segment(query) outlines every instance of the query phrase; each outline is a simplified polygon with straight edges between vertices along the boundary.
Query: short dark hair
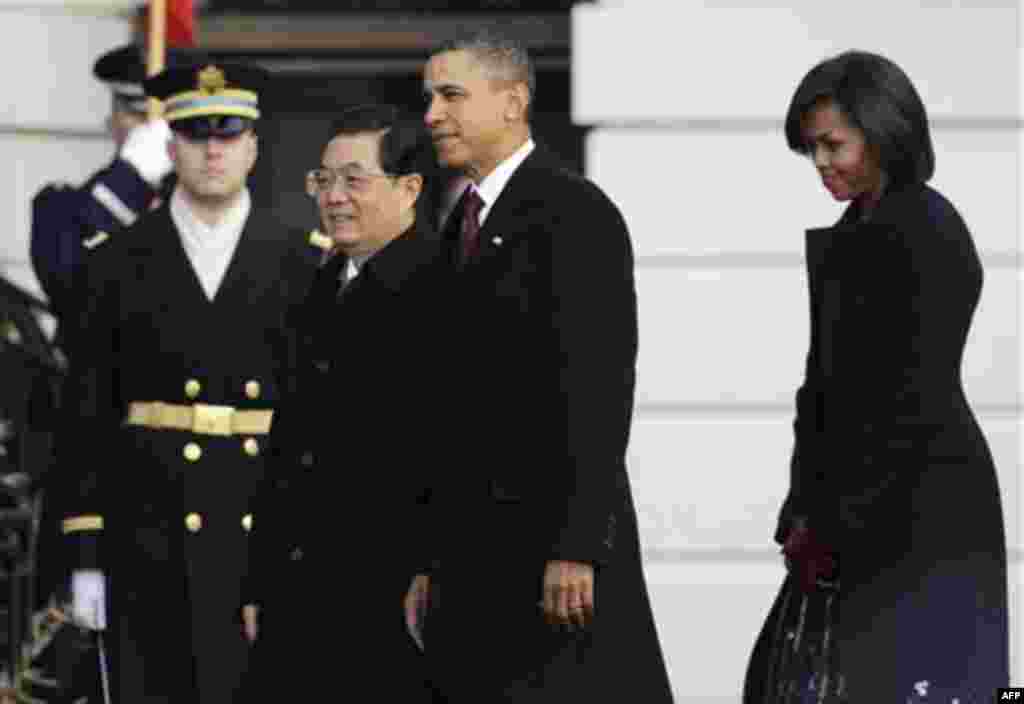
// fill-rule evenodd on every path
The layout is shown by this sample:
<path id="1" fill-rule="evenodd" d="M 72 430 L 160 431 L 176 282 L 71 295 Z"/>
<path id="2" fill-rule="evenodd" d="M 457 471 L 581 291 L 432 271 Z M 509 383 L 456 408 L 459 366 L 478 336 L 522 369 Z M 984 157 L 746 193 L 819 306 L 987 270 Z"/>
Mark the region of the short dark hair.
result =
<path id="1" fill-rule="evenodd" d="M 786 138 L 790 149 L 805 155 L 809 149 L 804 139 L 802 128 L 804 120 L 810 112 L 823 103 L 833 102 L 851 124 L 863 132 L 866 141 L 878 157 L 880 167 L 892 185 L 927 182 L 934 174 L 935 156 L 926 111 L 921 98 L 908 77 L 895 63 L 879 55 L 861 51 L 848 51 L 817 64 L 801 81 L 790 103 L 785 122 Z"/>
<path id="2" fill-rule="evenodd" d="M 419 173 L 423 179 L 423 188 L 416 205 L 417 219 L 422 218 L 436 227 L 440 196 L 438 184 L 439 168 L 431 137 L 422 121 L 403 114 L 397 106 L 384 104 L 366 104 L 347 108 L 334 119 L 331 125 L 330 139 L 342 135 L 355 135 L 382 132 L 379 147 L 378 159 L 382 171 L 391 176 L 400 176 Z"/>
<path id="3" fill-rule="evenodd" d="M 485 67 L 491 79 L 525 83 L 529 101 L 525 115 L 529 120 L 536 91 L 536 71 L 535 66 L 525 45 L 516 40 L 493 34 L 485 30 L 479 30 L 465 35 L 445 40 L 430 52 L 431 57 L 444 53 L 459 51 L 466 51 Z"/>

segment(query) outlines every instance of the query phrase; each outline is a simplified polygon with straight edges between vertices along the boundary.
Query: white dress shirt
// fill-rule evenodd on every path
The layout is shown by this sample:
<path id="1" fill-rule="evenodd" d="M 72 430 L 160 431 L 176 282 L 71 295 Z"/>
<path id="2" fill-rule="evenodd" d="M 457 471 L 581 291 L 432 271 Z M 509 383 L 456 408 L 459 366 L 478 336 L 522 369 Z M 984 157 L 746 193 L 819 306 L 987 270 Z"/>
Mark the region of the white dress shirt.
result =
<path id="1" fill-rule="evenodd" d="M 529 137 L 524 144 L 515 152 L 503 161 L 487 176 L 476 186 L 470 185 L 471 188 L 475 187 L 484 203 L 478 216 L 479 224 L 482 227 L 492 207 L 516 170 L 535 148 L 535 142 Z"/>
<path id="2" fill-rule="evenodd" d="M 172 195 L 170 206 L 170 214 L 177 229 L 186 253 L 209 300 L 213 300 L 222 282 L 232 258 L 251 210 L 251 198 L 247 189 L 243 189 L 237 203 L 228 211 L 217 225 L 211 227 L 200 221 L 190 209 L 179 184 Z"/>

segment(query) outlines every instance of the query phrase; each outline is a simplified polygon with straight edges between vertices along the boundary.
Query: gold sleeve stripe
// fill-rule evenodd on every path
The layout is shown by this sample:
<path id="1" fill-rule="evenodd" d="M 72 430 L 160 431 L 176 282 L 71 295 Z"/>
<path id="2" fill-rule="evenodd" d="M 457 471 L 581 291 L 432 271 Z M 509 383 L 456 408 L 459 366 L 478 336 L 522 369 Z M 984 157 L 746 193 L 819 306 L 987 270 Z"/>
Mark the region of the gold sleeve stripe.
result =
<path id="1" fill-rule="evenodd" d="M 62 533 L 67 534 L 86 531 L 98 531 L 103 529 L 104 522 L 102 516 L 96 515 L 83 515 L 65 519 L 62 523 Z"/>
<path id="2" fill-rule="evenodd" d="M 106 231 L 99 231 L 93 236 L 82 241 L 83 246 L 87 249 L 93 249 L 111 237 Z"/>

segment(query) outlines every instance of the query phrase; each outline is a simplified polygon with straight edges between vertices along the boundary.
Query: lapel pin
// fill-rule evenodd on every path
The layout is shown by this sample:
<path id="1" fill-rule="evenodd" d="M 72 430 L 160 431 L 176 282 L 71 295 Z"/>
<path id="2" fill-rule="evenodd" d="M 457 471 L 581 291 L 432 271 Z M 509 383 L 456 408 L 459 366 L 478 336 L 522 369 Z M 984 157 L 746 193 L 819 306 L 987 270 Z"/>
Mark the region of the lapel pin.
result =
<path id="1" fill-rule="evenodd" d="M 500 236 L 496 236 L 492 238 L 492 243 L 497 246 L 501 246 L 503 243 L 503 238 Z"/>

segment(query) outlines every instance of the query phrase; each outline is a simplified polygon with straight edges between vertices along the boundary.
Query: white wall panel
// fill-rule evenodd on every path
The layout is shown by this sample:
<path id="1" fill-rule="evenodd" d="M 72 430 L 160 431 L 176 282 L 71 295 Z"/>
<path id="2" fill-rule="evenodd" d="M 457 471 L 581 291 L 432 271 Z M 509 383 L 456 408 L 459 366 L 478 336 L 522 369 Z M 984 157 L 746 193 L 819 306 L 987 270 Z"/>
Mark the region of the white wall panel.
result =
<path id="1" fill-rule="evenodd" d="M 673 688 L 677 695 L 677 704 L 739 704 L 747 662 L 754 643 L 784 576 L 781 561 L 769 560 L 756 562 L 703 562 L 680 564 L 647 563 L 646 572 L 653 609 Z"/>
<path id="2" fill-rule="evenodd" d="M 125 18 L 94 13 L 0 7 L 0 23 L 4 32 L 4 41 L 0 43 L 0 64 L 5 65 L 5 90 L 16 99 L 0 101 L 0 125 L 24 128 L 53 128 L 100 131 L 110 108 L 109 91 L 93 78 L 92 65 L 103 52 L 130 40 L 130 26 Z"/>
<path id="3" fill-rule="evenodd" d="M 42 294 L 28 267 L 28 245 L 31 220 L 31 198 L 47 182 L 65 182 L 77 185 L 112 158 L 113 150 L 112 141 L 100 139 L 46 136 L 0 135 L 0 151 L 6 158 L 0 162 L 0 189 L 10 200 L 3 216 L 4 237 L 0 238 L 0 265 L 20 284 Z"/>
<path id="4" fill-rule="evenodd" d="M 136 0 L 0 0 L 0 9 L 6 10 L 17 9 L 26 9 L 30 10 L 51 9 L 63 11 L 69 11 L 110 14 L 116 12 L 127 12 L 134 11 L 141 4 Z"/>
<path id="5" fill-rule="evenodd" d="M 963 3 L 892 2 L 878 12 L 866 11 L 860 3 L 818 2 L 803 1 L 745 8 L 708 7 L 705 2 L 677 2 L 622 8 L 578 4 L 573 11 L 573 118 L 583 124 L 685 120 L 774 119 L 783 114 L 800 79 L 816 62 L 850 47 L 878 52 L 891 58 L 909 74 L 934 118 L 1015 118 L 1019 113 L 1017 93 L 1018 54 L 1016 6 L 984 7 Z"/>
<path id="6" fill-rule="evenodd" d="M 801 381 L 808 336 L 808 319 L 805 274 L 802 268 L 740 268 L 712 270 L 643 267 L 638 270 L 640 341 L 637 400 L 639 404 L 790 404 Z M 965 354 L 964 377 L 969 399 L 978 406 L 1015 404 L 1018 396 L 1017 275 L 1014 269 L 989 267 L 985 287 Z M 866 340 L 864 344 L 884 344 L 884 340 Z"/>
<path id="7" fill-rule="evenodd" d="M 808 332 L 805 274 L 801 269 L 762 270 L 755 269 L 698 270 L 642 268 L 637 272 L 640 336 L 638 371 L 638 403 L 789 403 L 802 377 Z"/>
<path id="8" fill-rule="evenodd" d="M 639 416 L 634 423 L 629 456 L 629 471 L 636 504 L 643 546 L 650 554 L 687 556 L 742 551 L 771 553 L 776 549 L 772 541 L 776 517 L 789 485 L 789 460 L 793 443 L 792 411 L 760 418 L 739 413 L 721 418 Z M 993 452 L 1003 498 L 1008 545 L 1024 550 L 1018 527 L 1021 498 L 1018 476 L 1020 423 L 1014 415 L 982 415 L 979 419 Z"/>
<path id="9" fill-rule="evenodd" d="M 677 549 L 700 551 L 739 549 L 769 551 L 777 513 L 787 491 L 789 479 L 788 462 L 792 443 L 791 418 L 780 414 L 773 417 L 687 418 L 637 417 L 633 427 L 629 457 L 629 470 L 644 548 L 655 552 Z"/>
<path id="10" fill-rule="evenodd" d="M 747 131 L 700 129 L 684 131 L 629 129 L 595 129 L 588 135 L 586 145 L 588 176 L 604 188 L 625 214 L 639 257 L 767 254 L 776 255 L 802 255 L 805 228 L 832 225 L 846 205 L 836 203 L 824 189 L 810 161 L 789 151 L 780 127 Z M 982 253 L 1012 253 L 1018 249 L 1018 230 L 1016 225 L 1018 152 L 1021 133 L 1019 129 L 938 129 L 934 130 L 937 169 L 932 185 L 946 195 L 962 213 Z M 986 187 L 977 188 L 980 178 Z"/>

